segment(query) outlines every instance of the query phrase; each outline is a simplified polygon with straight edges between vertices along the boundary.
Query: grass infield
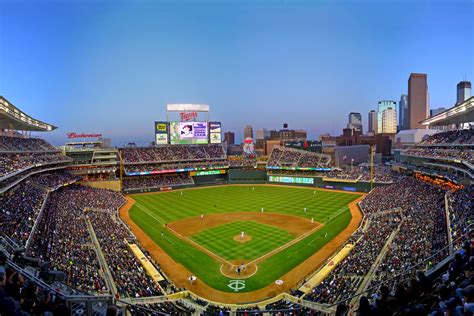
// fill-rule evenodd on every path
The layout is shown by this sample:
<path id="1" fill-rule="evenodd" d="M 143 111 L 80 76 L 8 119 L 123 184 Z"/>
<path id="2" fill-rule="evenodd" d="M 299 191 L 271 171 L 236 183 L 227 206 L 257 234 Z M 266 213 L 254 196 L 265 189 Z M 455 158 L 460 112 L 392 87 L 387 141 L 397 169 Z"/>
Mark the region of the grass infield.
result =
<path id="1" fill-rule="evenodd" d="M 287 231 L 253 221 L 238 221 L 232 223 L 226 224 L 213 228 L 207 229 L 191 237 L 191 239 L 221 257 L 227 260 L 252 260 L 257 258 L 272 250 L 281 246 L 295 238 Z M 242 231 L 253 239 L 242 244 L 232 239 L 239 235 Z"/>
<path id="2" fill-rule="evenodd" d="M 310 188 L 274 186 L 237 186 L 228 185 L 188 190 L 179 190 L 162 193 L 131 196 L 136 202 L 129 212 L 131 219 L 165 251 L 176 261 L 180 263 L 211 287 L 226 292 L 235 292 L 228 286 L 230 279 L 220 273 L 221 263 L 204 252 L 198 249 L 186 240 L 180 238 L 166 229 L 164 224 L 200 215 L 237 212 L 260 212 L 263 207 L 265 212 L 286 214 L 314 220 L 324 225 L 320 229 L 285 249 L 258 263 L 258 273 L 245 280 L 245 287 L 240 292 L 254 291 L 270 284 L 309 257 L 341 232 L 352 219 L 347 205 L 360 195 L 337 192 L 314 190 Z M 226 260 L 252 260 L 296 238 L 283 229 L 250 221 L 237 221 L 231 223 L 203 230 L 190 237 L 192 240 Z M 234 236 L 239 235 L 242 230 L 253 238 L 245 243 L 239 243 L 233 240 Z"/>

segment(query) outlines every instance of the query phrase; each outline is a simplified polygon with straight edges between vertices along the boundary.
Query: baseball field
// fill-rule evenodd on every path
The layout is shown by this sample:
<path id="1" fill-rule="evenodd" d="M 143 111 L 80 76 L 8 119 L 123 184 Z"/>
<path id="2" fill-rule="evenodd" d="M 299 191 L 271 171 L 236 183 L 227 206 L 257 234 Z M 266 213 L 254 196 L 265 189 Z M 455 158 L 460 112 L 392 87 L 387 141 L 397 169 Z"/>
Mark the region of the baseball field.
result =
<path id="1" fill-rule="evenodd" d="M 314 264 L 323 263 L 330 251 L 341 245 L 357 227 L 361 219 L 355 203 L 361 198 L 361 194 L 309 188 L 269 185 L 227 185 L 221 186 L 132 195 L 128 197 L 128 202 L 120 215 L 174 283 L 187 288 L 207 298 L 230 302 L 236 302 L 269 297 L 289 288 L 305 277 L 307 273 L 317 268 Z M 187 281 L 190 275 L 197 276 L 197 281 L 191 284 Z M 235 299 L 239 295 L 244 299 Z M 221 297 L 214 297 L 220 293 Z"/>

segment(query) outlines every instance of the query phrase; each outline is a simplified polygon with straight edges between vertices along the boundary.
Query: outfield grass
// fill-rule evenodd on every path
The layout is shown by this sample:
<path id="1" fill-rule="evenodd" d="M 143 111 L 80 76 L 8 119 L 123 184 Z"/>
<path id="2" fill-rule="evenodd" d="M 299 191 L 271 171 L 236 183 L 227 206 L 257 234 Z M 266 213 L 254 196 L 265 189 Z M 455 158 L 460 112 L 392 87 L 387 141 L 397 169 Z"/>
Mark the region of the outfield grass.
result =
<path id="1" fill-rule="evenodd" d="M 237 212 L 259 212 L 262 207 L 268 212 L 286 214 L 308 218 L 312 218 L 325 225 L 321 229 L 289 247 L 258 264 L 258 272 L 253 276 L 245 280 L 247 286 L 241 292 L 253 291 L 268 285 L 289 271 L 310 256 L 343 230 L 350 223 L 351 215 L 347 206 L 350 202 L 356 199 L 359 195 L 327 191 L 315 191 L 306 188 L 274 186 L 222 186 L 144 195 L 133 195 L 132 197 L 136 202 L 129 212 L 132 220 L 163 249 L 178 262 L 182 264 L 199 278 L 210 286 L 223 291 L 234 292 L 227 286 L 230 279 L 220 274 L 220 263 L 195 247 L 166 230 L 163 224 L 203 214 Z M 213 248 L 217 254 L 227 247 L 237 251 L 238 247 L 232 239 L 234 232 L 230 233 L 232 237 L 226 239 L 211 237 L 207 240 L 198 236 L 207 232 L 203 231 L 193 237 L 199 239 L 199 243 L 206 242 L 206 248 Z M 266 243 L 275 242 L 272 246 L 262 251 L 262 254 L 277 247 L 278 241 L 267 237 Z M 210 229 L 210 233 L 226 225 L 221 226 Z M 225 258 L 230 258 L 231 254 L 227 253 Z M 223 244 L 221 240 L 228 240 Z M 256 252 L 253 256 L 259 256 Z M 307 212 L 303 211 L 306 206 Z M 328 236 L 324 238 L 326 232 Z"/>
<path id="2" fill-rule="evenodd" d="M 267 225 L 252 221 L 238 221 L 231 223 L 222 225 L 217 227 L 206 229 L 192 236 L 191 239 L 224 259 L 229 260 L 251 260 L 259 258 L 266 253 L 287 243 L 296 237 L 286 231 Z M 251 236 L 251 240 L 247 242 L 243 243 L 233 240 L 236 235 L 240 235 L 243 230 L 247 236 Z"/>

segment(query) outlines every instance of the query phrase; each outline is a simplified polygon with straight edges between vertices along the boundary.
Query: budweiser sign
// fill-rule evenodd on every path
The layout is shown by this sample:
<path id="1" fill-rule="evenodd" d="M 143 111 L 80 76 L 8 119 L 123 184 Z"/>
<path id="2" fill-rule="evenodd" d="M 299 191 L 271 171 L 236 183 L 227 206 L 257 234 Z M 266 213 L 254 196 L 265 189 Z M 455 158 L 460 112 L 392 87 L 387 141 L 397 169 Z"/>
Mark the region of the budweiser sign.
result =
<path id="1" fill-rule="evenodd" d="M 181 112 L 179 114 L 182 122 L 183 121 L 190 121 L 198 116 L 198 113 L 196 112 Z"/>
<path id="2" fill-rule="evenodd" d="M 70 132 L 72 133 L 67 133 L 67 137 L 71 139 L 72 138 L 98 138 L 102 136 L 102 134 L 96 134 L 76 133 Z"/>

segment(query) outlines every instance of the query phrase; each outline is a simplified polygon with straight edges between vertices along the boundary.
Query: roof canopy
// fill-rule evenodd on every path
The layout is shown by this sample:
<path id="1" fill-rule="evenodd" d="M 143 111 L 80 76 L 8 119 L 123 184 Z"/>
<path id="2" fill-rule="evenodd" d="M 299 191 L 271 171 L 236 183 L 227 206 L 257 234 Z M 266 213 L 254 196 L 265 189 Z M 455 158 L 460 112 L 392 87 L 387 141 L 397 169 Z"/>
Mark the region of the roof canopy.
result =
<path id="1" fill-rule="evenodd" d="M 43 122 L 33 118 L 22 111 L 16 107 L 7 100 L 2 96 L 0 96 L 0 129 L 6 129 L 24 131 L 51 131 L 57 128 L 57 127 Z"/>
<path id="2" fill-rule="evenodd" d="M 474 96 L 455 106 L 421 122 L 422 126 L 445 126 L 453 124 L 460 124 L 465 123 L 474 122 Z"/>

